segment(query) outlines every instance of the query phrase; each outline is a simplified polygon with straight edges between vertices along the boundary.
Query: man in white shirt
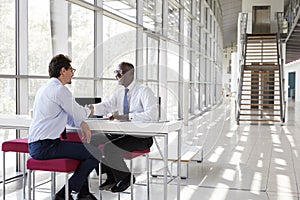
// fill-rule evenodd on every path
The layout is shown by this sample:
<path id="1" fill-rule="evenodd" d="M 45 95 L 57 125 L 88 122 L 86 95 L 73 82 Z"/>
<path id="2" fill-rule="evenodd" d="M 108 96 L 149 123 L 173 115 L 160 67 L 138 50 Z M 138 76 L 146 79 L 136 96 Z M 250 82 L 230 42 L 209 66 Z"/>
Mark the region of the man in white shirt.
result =
<path id="1" fill-rule="evenodd" d="M 89 105 L 89 107 L 93 110 L 95 115 L 102 115 L 102 116 L 117 110 L 119 114 L 113 114 L 112 119 L 131 121 L 158 121 L 158 109 L 157 100 L 150 88 L 134 81 L 134 66 L 131 64 L 123 61 L 119 66 L 117 70 L 115 70 L 116 78 L 121 86 L 125 87 L 118 90 L 111 96 L 109 100 L 97 104 Z M 99 186 L 100 190 L 110 190 L 113 192 L 120 192 L 126 190 L 130 185 L 130 172 L 122 156 L 125 151 L 129 152 L 135 150 L 145 150 L 151 147 L 153 143 L 152 137 L 137 137 L 126 135 L 116 135 L 106 134 L 106 138 L 103 138 L 103 134 L 97 134 L 92 136 L 91 144 L 96 146 L 101 143 L 104 144 L 103 152 L 104 158 L 102 161 L 102 167 L 107 175 L 107 180 Z"/>
<path id="2" fill-rule="evenodd" d="M 98 166 L 101 156 L 97 148 L 89 144 L 91 137 L 91 132 L 87 124 L 84 120 L 94 113 L 88 108 L 84 108 L 77 103 L 68 88 L 63 85 L 67 84 L 71 84 L 71 80 L 74 75 L 75 70 L 71 65 L 71 60 L 65 55 L 60 54 L 53 57 L 49 65 L 49 75 L 51 79 L 47 84 L 39 89 L 35 97 L 33 109 L 33 119 L 29 131 L 29 152 L 30 156 L 36 159 L 41 160 L 59 158 L 68 158 L 80 160 L 82 162 L 69 180 L 69 200 L 73 199 L 71 192 L 74 191 L 79 193 L 77 196 L 78 200 L 93 200 L 97 199 L 89 192 L 88 180 L 88 176 L 93 169 Z M 66 125 L 77 127 L 81 127 L 81 133 L 86 143 L 74 142 L 60 140 L 60 135 L 66 132 Z M 55 200 L 61 200 L 65 199 L 65 186 L 55 195 Z M 100 155 L 96 158 L 94 156 L 96 155 Z"/>

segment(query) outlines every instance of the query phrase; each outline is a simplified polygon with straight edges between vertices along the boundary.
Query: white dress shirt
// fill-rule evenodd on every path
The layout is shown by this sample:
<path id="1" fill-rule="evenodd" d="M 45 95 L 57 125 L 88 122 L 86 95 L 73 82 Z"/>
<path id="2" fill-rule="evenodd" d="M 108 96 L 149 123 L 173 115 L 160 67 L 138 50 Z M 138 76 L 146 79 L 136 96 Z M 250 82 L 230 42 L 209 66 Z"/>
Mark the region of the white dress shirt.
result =
<path id="1" fill-rule="evenodd" d="M 136 121 L 158 121 L 158 107 L 157 100 L 154 94 L 150 88 L 142 84 L 138 83 L 134 81 L 127 87 L 129 90 L 127 94 L 129 106 L 129 120 Z M 98 104 L 94 104 L 94 114 L 102 116 L 112 112 L 118 111 L 119 115 L 123 115 L 123 107 L 125 88 L 120 88 L 106 101 L 104 101 Z"/>
<path id="2" fill-rule="evenodd" d="M 57 78 L 51 78 L 49 82 L 44 86 L 39 89 L 36 95 L 34 104 L 33 109 L 33 119 L 29 131 L 29 143 L 40 140 L 49 139 L 54 139 L 59 138 L 61 133 L 62 133 L 67 125 L 75 127 L 79 127 L 82 121 L 87 118 L 90 114 L 90 110 L 87 108 L 85 108 L 77 103 L 69 89 L 62 84 Z"/>

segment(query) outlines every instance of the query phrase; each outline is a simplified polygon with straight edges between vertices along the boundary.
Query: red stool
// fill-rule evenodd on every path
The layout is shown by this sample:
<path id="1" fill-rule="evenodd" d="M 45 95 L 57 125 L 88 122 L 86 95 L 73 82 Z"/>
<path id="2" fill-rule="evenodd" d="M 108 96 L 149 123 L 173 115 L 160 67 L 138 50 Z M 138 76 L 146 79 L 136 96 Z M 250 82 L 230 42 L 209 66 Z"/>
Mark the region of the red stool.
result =
<path id="1" fill-rule="evenodd" d="M 149 170 L 149 157 L 150 147 L 149 149 L 143 150 L 136 150 L 129 152 L 125 152 L 123 155 L 124 158 L 130 160 L 130 168 L 131 176 L 130 180 L 131 190 L 131 200 L 133 200 L 133 171 L 132 173 L 133 168 L 133 164 L 132 159 L 133 159 L 139 156 L 146 155 L 147 165 L 147 184 L 146 182 L 147 190 L 147 199 L 149 200 L 150 198 L 150 188 L 149 177 L 150 179 Z M 101 169 L 101 163 L 99 166 L 99 180 L 100 186 L 102 182 Z M 100 144 L 98 147 L 98 148 L 101 152 L 104 147 L 104 144 Z M 120 193 L 118 193 L 118 199 L 120 200 Z M 100 197 L 102 200 L 101 189 L 100 191 Z"/>
<path id="2" fill-rule="evenodd" d="M 23 167 L 23 199 L 25 199 L 25 179 L 26 175 L 25 164 L 25 154 L 28 153 L 28 139 L 26 138 L 18 138 L 20 139 L 15 139 L 3 142 L 2 144 L 3 158 L 3 200 L 5 200 L 5 183 L 6 185 L 5 174 L 6 167 L 5 160 L 5 154 L 6 152 L 10 152 L 23 153 L 24 164 Z"/>
<path id="3" fill-rule="evenodd" d="M 55 192 L 55 172 L 61 172 L 66 173 L 65 180 L 65 192 L 66 190 L 65 196 L 65 200 L 69 200 L 69 195 L 68 191 L 69 191 L 68 177 L 68 173 L 75 171 L 80 163 L 80 161 L 78 160 L 66 158 L 51 159 L 45 160 L 38 160 L 31 158 L 27 160 L 28 177 L 28 199 L 31 200 L 31 172 L 33 172 L 32 191 L 33 189 L 33 200 L 35 199 L 35 180 L 34 171 L 37 170 L 46 171 L 50 171 L 52 176 L 52 182 L 51 187 L 52 199 L 54 198 Z"/>

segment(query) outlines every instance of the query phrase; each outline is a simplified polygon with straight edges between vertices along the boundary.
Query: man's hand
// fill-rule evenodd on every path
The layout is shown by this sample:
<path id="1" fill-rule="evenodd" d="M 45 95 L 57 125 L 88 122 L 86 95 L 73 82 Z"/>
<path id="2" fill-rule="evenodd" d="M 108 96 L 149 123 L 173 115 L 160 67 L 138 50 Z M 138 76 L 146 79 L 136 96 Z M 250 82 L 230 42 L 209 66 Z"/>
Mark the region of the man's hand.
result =
<path id="1" fill-rule="evenodd" d="M 90 117 L 92 117 L 94 114 L 94 106 L 91 104 L 84 106 L 88 108 L 89 108 L 91 112 L 89 116 Z"/>
<path id="2" fill-rule="evenodd" d="M 86 143 L 90 143 L 91 137 L 91 132 L 89 127 L 87 123 L 83 121 L 80 126 L 81 127 L 82 139 L 81 137 L 82 141 L 88 142 Z"/>
<path id="3" fill-rule="evenodd" d="M 129 121 L 129 116 L 127 115 L 112 115 L 112 117 L 110 117 L 111 120 L 116 119 L 122 121 Z"/>

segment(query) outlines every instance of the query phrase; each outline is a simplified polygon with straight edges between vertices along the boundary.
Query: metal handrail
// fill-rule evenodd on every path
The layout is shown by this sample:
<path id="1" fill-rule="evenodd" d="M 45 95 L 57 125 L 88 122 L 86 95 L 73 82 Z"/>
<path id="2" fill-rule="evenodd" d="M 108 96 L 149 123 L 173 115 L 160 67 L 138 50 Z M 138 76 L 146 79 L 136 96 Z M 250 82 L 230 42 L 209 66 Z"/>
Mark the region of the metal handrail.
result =
<path id="1" fill-rule="evenodd" d="M 298 11 L 300 7 L 300 1 L 298 0 L 290 0 L 285 13 L 284 18 L 287 20 L 288 24 L 288 32 L 286 33 L 289 33 L 294 23 L 295 18 L 296 19 L 298 12 Z"/>
<path id="2" fill-rule="evenodd" d="M 280 22 L 283 20 L 283 14 L 281 13 L 277 13 L 277 22 L 278 26 L 277 39 L 277 56 L 279 68 L 279 76 L 280 82 L 279 80 L 280 88 L 280 110 L 281 122 L 285 123 L 285 118 L 286 106 L 284 92 L 284 79 L 283 75 L 284 75 L 283 67 L 282 50 L 282 44 L 281 35 L 283 28 L 282 30 L 282 25 L 284 25 Z"/>

